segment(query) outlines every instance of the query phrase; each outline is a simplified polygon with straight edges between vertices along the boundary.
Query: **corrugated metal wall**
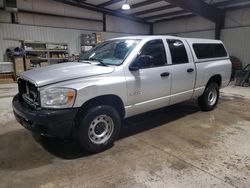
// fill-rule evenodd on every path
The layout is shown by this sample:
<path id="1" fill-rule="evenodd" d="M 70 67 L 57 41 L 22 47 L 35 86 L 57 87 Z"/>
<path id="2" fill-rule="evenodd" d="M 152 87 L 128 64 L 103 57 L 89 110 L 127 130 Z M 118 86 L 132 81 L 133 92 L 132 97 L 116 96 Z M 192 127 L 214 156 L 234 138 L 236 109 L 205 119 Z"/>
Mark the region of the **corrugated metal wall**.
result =
<path id="1" fill-rule="evenodd" d="M 222 35 L 221 39 L 224 43 L 225 44 L 230 55 L 232 55 L 238 57 L 243 62 L 244 66 L 248 64 L 250 64 L 250 27 L 243 27 L 239 28 L 235 28 L 227 29 L 222 30 Z"/>
<path id="2" fill-rule="evenodd" d="M 51 42 L 66 43 L 69 45 L 70 53 L 73 53 L 80 52 L 80 34 L 83 33 L 81 30 L 67 29 L 56 28 L 46 27 L 31 26 L 14 24 L 0 24 L 0 60 L 4 61 L 1 59 L 4 55 L 5 50 L 9 47 L 21 46 L 18 40 L 30 40 L 47 42 Z"/>
<path id="3" fill-rule="evenodd" d="M 0 61 L 4 61 L 4 57 L 5 51 L 8 47 L 11 47 L 20 46 L 20 40 L 30 40 L 48 42 L 62 43 L 66 43 L 69 45 L 70 53 L 72 54 L 79 53 L 80 51 L 80 38 L 81 34 L 86 34 L 95 32 L 97 31 L 92 31 L 72 29 L 67 29 L 47 27 L 36 26 L 32 26 L 16 24 L 0 23 Z M 119 33 L 105 32 L 101 32 L 102 36 L 104 40 L 115 37 L 126 36 L 130 34 Z"/>
<path id="4" fill-rule="evenodd" d="M 125 19 L 112 16 L 107 15 L 106 18 L 107 26 L 106 26 L 107 31 L 115 32 L 128 33 L 140 34 L 142 35 L 149 34 L 149 25 L 147 25 L 137 22 Z"/>
<path id="5" fill-rule="evenodd" d="M 188 33 L 193 31 L 210 30 L 215 28 L 214 23 L 211 22 L 203 18 L 199 17 L 192 17 L 190 18 L 180 19 L 176 19 L 171 21 L 165 22 L 159 22 L 154 24 L 154 34 L 181 34 Z"/>

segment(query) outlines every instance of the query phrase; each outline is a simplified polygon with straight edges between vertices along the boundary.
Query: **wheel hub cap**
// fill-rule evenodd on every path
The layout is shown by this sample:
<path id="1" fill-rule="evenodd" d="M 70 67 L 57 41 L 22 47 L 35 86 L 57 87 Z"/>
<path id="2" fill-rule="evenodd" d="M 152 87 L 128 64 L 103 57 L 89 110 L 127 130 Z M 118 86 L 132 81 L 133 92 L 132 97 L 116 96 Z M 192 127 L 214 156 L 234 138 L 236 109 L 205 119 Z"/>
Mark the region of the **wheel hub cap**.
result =
<path id="1" fill-rule="evenodd" d="M 97 135 L 98 135 L 102 134 L 105 130 L 106 129 L 106 125 L 102 122 L 100 123 L 98 123 L 95 128 L 95 130 L 94 130 Z"/>
<path id="2" fill-rule="evenodd" d="M 216 103 L 217 99 L 217 92 L 215 88 L 214 88 L 209 92 L 208 97 L 208 102 L 210 106 L 212 106 Z"/>
<path id="3" fill-rule="evenodd" d="M 100 115 L 95 118 L 94 119 L 91 123 L 89 127 L 88 134 L 89 138 L 93 143 L 98 144 L 102 144 L 106 142 L 111 136 L 113 132 L 114 128 L 114 124 L 112 118 L 106 115 Z"/>

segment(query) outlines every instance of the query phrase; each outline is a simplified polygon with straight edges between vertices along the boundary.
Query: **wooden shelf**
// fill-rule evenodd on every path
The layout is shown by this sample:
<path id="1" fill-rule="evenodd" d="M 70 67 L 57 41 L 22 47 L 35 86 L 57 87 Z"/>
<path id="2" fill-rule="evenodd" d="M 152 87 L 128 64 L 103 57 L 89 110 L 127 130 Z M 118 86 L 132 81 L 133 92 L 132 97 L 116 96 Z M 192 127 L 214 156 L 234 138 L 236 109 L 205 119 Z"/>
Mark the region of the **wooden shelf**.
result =
<path id="1" fill-rule="evenodd" d="M 68 57 L 64 57 L 66 58 L 28 58 L 31 59 L 44 60 L 57 60 L 68 59 Z"/>
<path id="2" fill-rule="evenodd" d="M 22 44 L 23 48 L 26 49 L 25 64 L 26 65 L 25 68 L 29 70 L 32 65 L 32 63 L 30 60 L 36 61 L 43 63 L 47 63 L 48 65 L 53 64 L 64 62 L 68 60 L 69 58 L 70 57 L 65 57 L 69 55 L 68 48 L 68 44 L 62 43 L 39 42 L 34 41 L 23 41 Z M 36 67 L 31 67 L 34 68 Z"/>
<path id="3" fill-rule="evenodd" d="M 42 50 L 24 50 L 27 52 L 66 52 L 69 50 L 59 49 L 54 50 L 48 49 L 46 51 L 46 49 Z"/>
<path id="4" fill-rule="evenodd" d="M 46 58 L 50 60 L 54 60 L 55 59 L 55 60 L 59 59 L 57 60 L 64 59 L 69 59 L 66 57 L 65 58 Z"/>

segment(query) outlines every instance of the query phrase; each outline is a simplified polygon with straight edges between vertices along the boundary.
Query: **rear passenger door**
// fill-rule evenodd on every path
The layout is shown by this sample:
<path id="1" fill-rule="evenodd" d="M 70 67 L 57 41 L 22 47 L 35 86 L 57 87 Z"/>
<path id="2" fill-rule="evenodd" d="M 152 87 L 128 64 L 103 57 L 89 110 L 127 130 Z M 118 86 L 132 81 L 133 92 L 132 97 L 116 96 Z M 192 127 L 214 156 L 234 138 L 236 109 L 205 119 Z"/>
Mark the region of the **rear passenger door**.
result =
<path id="1" fill-rule="evenodd" d="M 191 99 L 193 94 L 195 82 L 195 79 L 196 71 L 192 56 L 191 55 L 190 50 L 186 41 L 178 39 L 167 39 L 167 42 L 171 56 L 171 61 L 172 82 L 171 93 L 170 104 L 173 104 L 181 102 L 187 100 Z"/>

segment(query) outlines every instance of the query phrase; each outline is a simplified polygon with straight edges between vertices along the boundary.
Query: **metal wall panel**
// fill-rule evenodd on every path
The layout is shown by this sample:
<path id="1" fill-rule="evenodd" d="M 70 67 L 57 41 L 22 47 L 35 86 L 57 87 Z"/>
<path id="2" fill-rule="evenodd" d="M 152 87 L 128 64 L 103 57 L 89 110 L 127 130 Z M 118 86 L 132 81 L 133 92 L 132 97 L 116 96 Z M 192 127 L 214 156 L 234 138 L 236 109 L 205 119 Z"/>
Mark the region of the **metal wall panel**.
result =
<path id="1" fill-rule="evenodd" d="M 132 33 L 142 35 L 149 34 L 149 25 L 140 23 L 133 21 L 125 19 L 112 16 L 108 15 L 106 17 L 106 23 L 107 23 L 106 27 L 107 31 L 112 32 L 130 33 Z"/>
<path id="2" fill-rule="evenodd" d="M 224 43 L 230 55 L 236 56 L 237 57 L 242 61 L 244 66 L 248 64 L 250 64 L 250 26 L 248 27 L 235 28 L 227 29 L 223 29 L 222 31 L 222 35 L 221 39 Z"/>
<path id="3" fill-rule="evenodd" d="M 114 38 L 126 36 L 133 35 L 133 34 L 118 33 L 106 32 L 101 32 L 102 36 L 102 39 L 105 40 L 112 38 Z"/>
<path id="4" fill-rule="evenodd" d="M 11 14 L 8 12 L 0 10 L 0 22 L 10 23 L 11 21 Z"/>
<path id="5" fill-rule="evenodd" d="M 197 16 L 197 17 L 186 18 L 182 19 L 178 19 L 166 22 L 159 22 L 154 24 L 154 34 L 159 34 L 174 33 L 178 33 L 191 32 L 197 30 L 208 30 L 213 29 L 215 28 L 215 24 L 203 18 Z"/>
<path id="6" fill-rule="evenodd" d="M 10 24 L 0 24 L 0 34 L 1 32 L 0 38 L 1 42 L 0 51 L 0 61 L 3 61 L 3 56 L 6 49 L 6 48 L 14 46 L 19 46 L 18 40 L 30 40 L 48 42 L 62 43 L 66 43 L 69 45 L 70 53 L 72 54 L 81 52 L 80 51 L 80 37 L 81 33 L 91 33 L 95 31 L 86 31 L 71 29 L 54 28 L 50 27 L 46 27 L 30 26 L 26 25 Z M 15 43 L 12 42 L 14 41 Z"/>
<path id="7" fill-rule="evenodd" d="M 235 11 L 230 11 L 226 13 L 226 16 L 225 27 L 237 27 L 246 25 L 250 25 L 250 8 L 246 8 L 244 9 L 243 9 Z"/>
<path id="8" fill-rule="evenodd" d="M 181 37 L 192 38 L 201 38 L 214 39 L 214 33 L 215 33 L 212 29 L 211 31 L 207 31 L 191 32 L 182 33 L 176 34 Z"/>
<path id="9" fill-rule="evenodd" d="M 60 2 L 57 2 L 53 0 L 17 0 L 17 5 L 18 9 L 31 11 L 38 12 L 53 14 L 60 15 L 76 17 L 83 18 L 98 19 L 102 19 L 102 14 L 98 12 L 92 11 L 78 7 L 67 5 Z"/>
<path id="10" fill-rule="evenodd" d="M 31 26 L 27 25 L 15 24 L 0 23 L 0 62 L 4 60 L 4 55 L 7 48 L 11 47 L 20 46 L 20 40 L 29 40 L 46 42 L 65 43 L 69 44 L 69 49 L 71 54 L 80 53 L 80 38 L 81 34 L 89 34 L 97 31 L 86 30 L 72 29 L 55 28 L 51 27 Z M 125 36 L 130 34 L 105 32 L 101 32 L 103 40 L 111 38 Z"/>

